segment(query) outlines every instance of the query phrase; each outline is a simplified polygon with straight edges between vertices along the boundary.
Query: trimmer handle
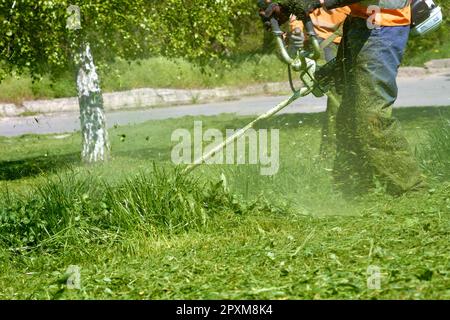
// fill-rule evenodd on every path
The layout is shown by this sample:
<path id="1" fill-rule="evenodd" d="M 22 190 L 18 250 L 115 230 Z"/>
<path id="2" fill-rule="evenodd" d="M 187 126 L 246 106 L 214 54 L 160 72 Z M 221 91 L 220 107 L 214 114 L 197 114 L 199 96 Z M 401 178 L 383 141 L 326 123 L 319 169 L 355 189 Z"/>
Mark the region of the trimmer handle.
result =
<path id="1" fill-rule="evenodd" d="M 304 25 L 306 33 L 311 42 L 312 47 L 313 51 L 313 56 L 311 57 L 314 61 L 319 59 L 321 55 L 320 44 L 319 39 L 315 31 L 313 23 L 309 15 L 305 15 L 302 20 L 303 20 Z"/>
<path id="2" fill-rule="evenodd" d="M 276 42 L 280 56 L 281 60 L 288 65 L 291 66 L 294 64 L 294 61 L 290 56 L 285 46 L 285 45 L 283 37 L 283 32 L 280 27 L 279 24 L 278 20 L 274 18 L 271 18 L 270 21 L 271 26 L 271 30 L 275 37 Z"/>
<path id="3" fill-rule="evenodd" d="M 312 49 L 313 50 L 310 58 L 314 60 L 318 60 L 320 58 L 321 54 L 320 44 L 319 39 L 315 31 L 313 23 L 309 15 L 305 15 L 302 20 L 304 24 L 305 30 L 307 35 L 310 40 Z M 283 32 L 280 27 L 278 20 L 274 18 L 271 18 L 270 21 L 272 31 L 275 36 L 279 37 L 283 35 Z"/>
<path id="4" fill-rule="evenodd" d="M 271 29 L 272 33 L 276 36 L 282 36 L 283 34 L 283 32 L 280 27 L 278 20 L 274 18 L 272 18 L 270 19 Z"/>

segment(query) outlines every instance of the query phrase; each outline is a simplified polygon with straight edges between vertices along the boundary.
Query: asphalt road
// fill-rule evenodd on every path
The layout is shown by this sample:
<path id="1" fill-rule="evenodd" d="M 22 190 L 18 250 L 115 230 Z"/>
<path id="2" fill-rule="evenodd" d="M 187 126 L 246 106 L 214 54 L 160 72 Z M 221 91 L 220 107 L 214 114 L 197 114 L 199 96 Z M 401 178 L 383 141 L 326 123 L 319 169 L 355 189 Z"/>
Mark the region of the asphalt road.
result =
<path id="1" fill-rule="evenodd" d="M 152 120 L 175 118 L 186 116 L 198 116 L 202 115 L 209 116 L 227 113 L 232 113 L 240 115 L 255 115 L 263 113 L 276 105 L 286 98 L 285 96 L 260 96 L 243 98 L 235 101 L 220 102 L 197 105 L 189 105 L 133 111 L 107 112 L 107 126 L 134 124 Z M 450 106 L 450 73 L 430 75 L 422 77 L 404 78 L 399 78 L 399 97 L 394 107 Z M 59 114 L 22 117 L 0 118 L 0 136 L 17 136 L 25 134 L 32 134 L 64 133 L 76 131 L 80 129 L 79 117 L 77 113 L 63 113 Z M 326 99 L 309 96 L 300 99 L 282 111 L 282 113 L 311 113 L 325 111 Z"/>

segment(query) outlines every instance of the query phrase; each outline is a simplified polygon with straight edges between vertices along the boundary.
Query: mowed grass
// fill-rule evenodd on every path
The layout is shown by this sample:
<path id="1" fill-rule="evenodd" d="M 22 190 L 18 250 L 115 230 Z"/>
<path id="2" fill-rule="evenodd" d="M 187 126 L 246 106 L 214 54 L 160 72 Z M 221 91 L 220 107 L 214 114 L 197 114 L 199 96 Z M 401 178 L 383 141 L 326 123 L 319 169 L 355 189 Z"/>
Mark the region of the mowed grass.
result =
<path id="1" fill-rule="evenodd" d="M 394 198 L 384 194 L 382 186 L 368 196 L 345 200 L 333 187 L 331 176 L 332 164 L 318 158 L 322 114 L 282 115 L 260 124 L 259 128 L 280 128 L 280 172 L 272 177 L 260 176 L 258 166 L 202 166 L 187 177 L 171 164 L 171 134 L 177 127 L 192 130 L 194 118 L 158 121 L 110 129 L 114 157 L 106 165 L 86 167 L 79 164 L 80 134 L 35 136 L 31 135 L 15 138 L 0 138 L 0 189 L 0 298 L 7 299 L 328 299 L 333 298 L 356 299 L 450 299 L 450 289 L 448 241 L 450 230 L 450 142 L 450 108 L 414 108 L 395 110 L 431 185 L 425 190 Z M 204 128 L 230 129 L 244 126 L 252 118 L 223 115 L 194 119 L 204 121 Z M 67 290 L 65 272 L 71 264 L 81 267 L 81 290 Z M 368 266 L 379 266 L 382 278 L 380 291 L 367 288 Z"/>

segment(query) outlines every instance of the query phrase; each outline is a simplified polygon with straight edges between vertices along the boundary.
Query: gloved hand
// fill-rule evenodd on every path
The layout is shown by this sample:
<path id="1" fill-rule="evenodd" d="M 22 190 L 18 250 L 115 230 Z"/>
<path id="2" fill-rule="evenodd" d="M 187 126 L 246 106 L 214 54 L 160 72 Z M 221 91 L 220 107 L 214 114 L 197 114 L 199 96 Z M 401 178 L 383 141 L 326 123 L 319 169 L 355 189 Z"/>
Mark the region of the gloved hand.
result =
<path id="1" fill-rule="evenodd" d="M 281 4 L 289 14 L 293 14 L 297 16 L 298 18 L 302 19 L 307 15 L 311 13 L 316 9 L 321 7 L 322 5 L 320 0 L 283 0 L 285 1 L 280 1 Z"/>
<path id="2" fill-rule="evenodd" d="M 273 2 L 270 0 L 259 0 L 258 3 L 259 10 L 259 14 L 266 28 L 270 29 L 271 24 L 270 23 L 270 19 L 273 18 L 277 19 L 280 25 L 288 21 L 290 15 L 284 8 L 284 7 L 275 2 Z"/>

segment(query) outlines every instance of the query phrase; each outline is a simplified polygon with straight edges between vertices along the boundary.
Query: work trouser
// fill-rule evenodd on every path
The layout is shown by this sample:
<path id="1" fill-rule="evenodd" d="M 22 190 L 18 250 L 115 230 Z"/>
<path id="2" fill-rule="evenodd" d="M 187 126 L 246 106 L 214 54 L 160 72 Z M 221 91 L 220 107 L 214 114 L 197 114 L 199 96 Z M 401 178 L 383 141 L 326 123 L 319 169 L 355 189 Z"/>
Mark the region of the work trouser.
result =
<path id="1" fill-rule="evenodd" d="M 330 92 L 333 96 L 333 98 L 328 98 L 327 103 L 327 107 L 325 115 L 323 122 L 322 131 L 322 136 L 320 150 L 320 154 L 323 160 L 330 160 L 334 159 L 336 151 L 336 118 L 339 106 L 341 102 L 341 97 L 338 93 L 335 88 L 331 88 Z M 332 42 L 323 49 L 323 57 L 326 63 L 331 61 L 336 58 L 338 50 L 338 45 Z M 336 72 L 340 72 L 337 69 Z M 334 75 L 337 77 L 340 75 Z"/>
<path id="2" fill-rule="evenodd" d="M 339 48 L 338 61 L 342 61 L 343 85 L 343 92 L 342 103 L 338 111 L 336 122 L 337 132 L 337 152 L 334 171 L 336 182 L 346 191 L 361 193 L 366 192 L 373 187 L 376 181 L 380 182 L 387 187 L 387 191 L 391 193 L 402 193 L 417 185 L 420 181 L 420 173 L 418 165 L 411 152 L 407 141 L 401 132 L 399 123 L 392 115 L 392 106 L 397 97 L 398 90 L 396 82 L 399 67 L 409 35 L 410 26 L 382 27 L 375 29 L 368 29 L 366 19 L 350 17 L 345 22 L 343 39 Z"/>

